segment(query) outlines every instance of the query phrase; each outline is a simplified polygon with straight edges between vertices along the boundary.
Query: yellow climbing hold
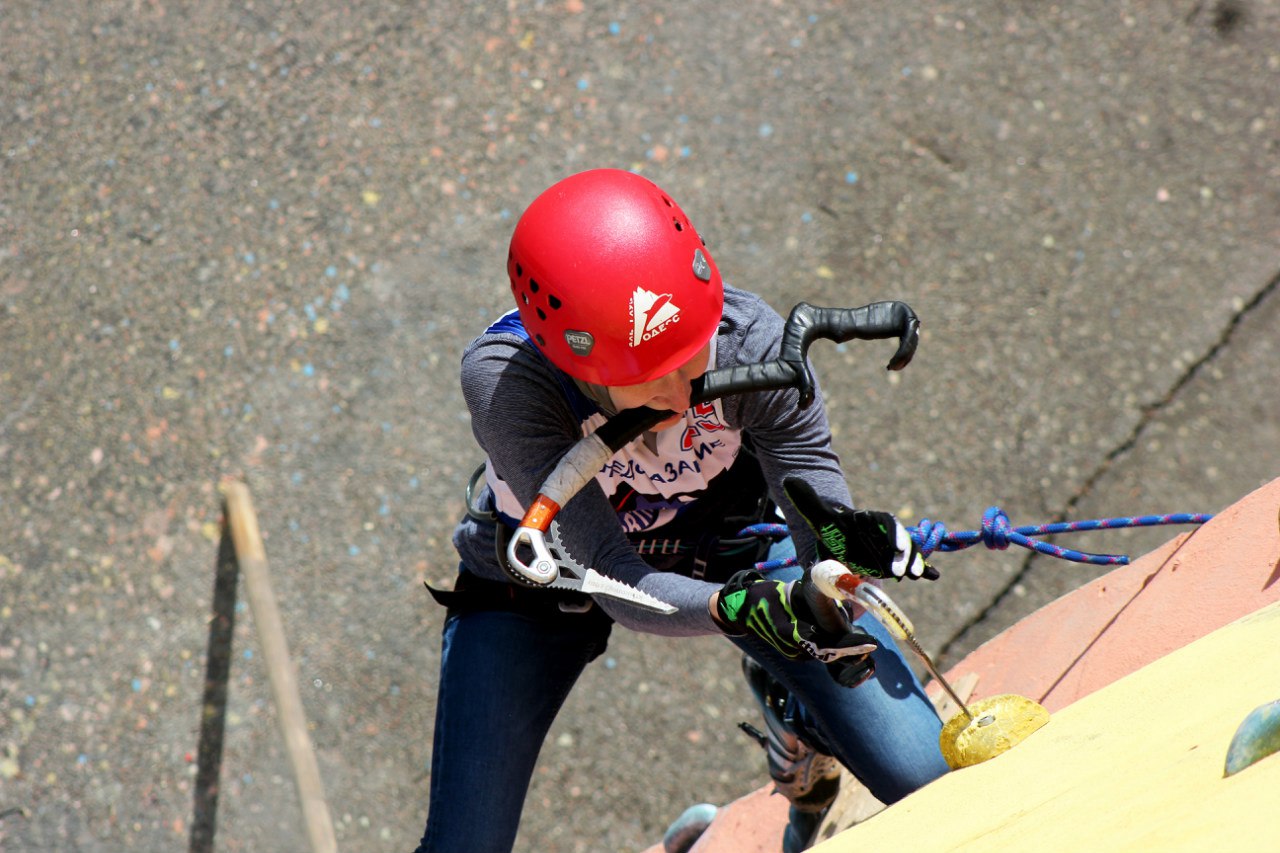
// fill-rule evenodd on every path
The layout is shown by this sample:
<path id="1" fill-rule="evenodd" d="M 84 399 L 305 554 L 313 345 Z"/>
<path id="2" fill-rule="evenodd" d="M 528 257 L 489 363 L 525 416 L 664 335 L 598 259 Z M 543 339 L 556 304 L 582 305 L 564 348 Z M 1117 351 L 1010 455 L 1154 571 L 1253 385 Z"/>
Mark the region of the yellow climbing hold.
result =
<path id="1" fill-rule="evenodd" d="M 953 770 L 981 763 L 1012 748 L 1049 721 L 1049 713 L 1045 708 L 1032 700 L 1015 694 L 999 694 L 968 705 L 972 720 L 963 713 L 956 714 L 944 726 L 940 735 L 940 745 L 944 758 Z"/>

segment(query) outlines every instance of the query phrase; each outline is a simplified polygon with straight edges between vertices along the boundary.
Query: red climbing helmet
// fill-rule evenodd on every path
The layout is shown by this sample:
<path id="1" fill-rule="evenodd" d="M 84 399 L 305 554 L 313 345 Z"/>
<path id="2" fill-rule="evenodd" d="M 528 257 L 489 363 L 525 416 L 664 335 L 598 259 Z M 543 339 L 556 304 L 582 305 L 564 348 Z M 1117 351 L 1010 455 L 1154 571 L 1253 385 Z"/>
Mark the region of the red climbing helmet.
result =
<path id="1" fill-rule="evenodd" d="M 560 369 L 585 382 L 603 385 L 630 385 L 650 381 L 682 366 L 708 342 L 717 329 L 723 306 L 723 287 L 719 272 L 686 215 L 665 192 L 645 178 L 625 170 L 601 169 L 575 174 L 553 185 L 532 202 L 516 225 L 510 245 L 507 270 L 523 325 L 543 353 Z"/>

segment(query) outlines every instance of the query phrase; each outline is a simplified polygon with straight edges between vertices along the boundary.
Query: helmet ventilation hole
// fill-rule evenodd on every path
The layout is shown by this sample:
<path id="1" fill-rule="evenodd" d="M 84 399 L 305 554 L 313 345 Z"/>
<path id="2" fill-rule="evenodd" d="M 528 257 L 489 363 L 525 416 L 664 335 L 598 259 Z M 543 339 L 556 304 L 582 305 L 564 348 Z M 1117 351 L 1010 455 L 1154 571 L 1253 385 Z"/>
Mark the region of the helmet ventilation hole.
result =
<path id="1" fill-rule="evenodd" d="M 558 310 L 561 308 L 562 304 L 561 300 L 554 295 L 550 294 L 548 296 L 548 302 L 550 306 L 553 310 Z"/>
<path id="2" fill-rule="evenodd" d="M 675 228 L 678 232 L 683 232 L 684 228 L 683 224 L 678 220 L 673 219 L 673 223 Z"/>
<path id="3" fill-rule="evenodd" d="M 534 279 L 530 279 L 529 283 L 530 291 L 536 294 L 540 288 L 538 283 Z"/>
<path id="4" fill-rule="evenodd" d="M 534 337 L 536 341 L 540 347 L 546 347 L 546 342 L 544 338 L 540 333 L 536 333 Z"/>
<path id="5" fill-rule="evenodd" d="M 520 295 L 523 304 L 528 305 L 529 303 L 529 299 L 528 294 L 522 291 Z"/>
<path id="6" fill-rule="evenodd" d="M 540 320 L 546 321 L 547 317 L 546 313 L 540 308 L 536 308 L 536 312 Z"/>

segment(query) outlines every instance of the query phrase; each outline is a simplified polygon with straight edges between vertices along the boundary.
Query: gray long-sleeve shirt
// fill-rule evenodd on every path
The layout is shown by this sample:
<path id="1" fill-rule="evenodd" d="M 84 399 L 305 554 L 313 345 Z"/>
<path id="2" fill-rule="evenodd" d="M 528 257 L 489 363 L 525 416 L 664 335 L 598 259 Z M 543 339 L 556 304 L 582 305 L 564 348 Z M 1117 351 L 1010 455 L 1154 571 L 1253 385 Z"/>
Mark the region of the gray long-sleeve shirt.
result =
<path id="1" fill-rule="evenodd" d="M 782 510 L 802 560 L 814 559 L 813 535 L 784 494 L 781 481 L 788 476 L 806 479 L 820 495 L 850 505 L 849 492 L 834 450 L 820 391 L 813 405 L 801 411 L 795 390 L 739 394 L 687 412 L 685 424 L 659 434 L 646 445 L 638 439 L 618 454 L 557 516 L 562 542 L 581 563 L 676 606 L 676 614 L 662 615 L 600 595 L 596 602 L 617 622 L 635 630 L 674 636 L 719 633 L 708 612 L 708 600 L 720 585 L 653 569 L 637 554 L 624 529 L 659 529 L 676 507 L 698 499 L 699 487 L 733 462 L 744 434 L 749 437 L 772 497 Z M 491 486 L 501 511 L 505 501 L 517 520 L 563 454 L 604 418 L 598 411 L 589 412 L 571 380 L 540 354 L 510 315 L 472 342 L 462 356 L 461 380 L 476 439 L 487 456 Z M 715 341 L 713 367 L 758 363 L 777 356 L 784 320 L 757 295 L 726 286 L 723 315 Z M 508 579 L 495 554 L 495 526 L 467 516 L 457 526 L 453 540 L 466 568 L 494 581 Z M 622 482 L 646 496 L 643 508 L 620 513 L 607 497 Z"/>

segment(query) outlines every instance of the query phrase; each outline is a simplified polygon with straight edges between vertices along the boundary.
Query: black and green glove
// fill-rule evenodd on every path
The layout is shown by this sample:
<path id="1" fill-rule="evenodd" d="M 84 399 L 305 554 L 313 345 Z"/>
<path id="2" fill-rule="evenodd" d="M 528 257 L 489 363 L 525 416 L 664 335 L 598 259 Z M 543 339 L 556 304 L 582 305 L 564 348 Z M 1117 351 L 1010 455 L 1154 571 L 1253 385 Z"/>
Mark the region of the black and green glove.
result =
<path id="1" fill-rule="evenodd" d="M 876 640 L 858 628 L 848 624 L 841 632 L 822 628 L 805 599 L 804 588 L 808 576 L 793 582 L 770 580 L 755 570 L 739 571 L 724 585 L 717 599 L 715 616 L 730 635 L 754 635 L 791 660 L 810 658 L 824 662 L 837 682 L 847 687 L 857 686 L 874 673 L 874 662 L 869 654 L 877 648 Z"/>
<path id="2" fill-rule="evenodd" d="M 819 559 L 835 559 L 855 573 L 872 578 L 919 579 L 936 580 L 939 576 L 937 570 L 927 563 L 907 530 L 890 514 L 878 511 L 856 510 L 819 496 L 805 480 L 789 477 L 784 480 L 784 491 L 816 535 Z"/>

